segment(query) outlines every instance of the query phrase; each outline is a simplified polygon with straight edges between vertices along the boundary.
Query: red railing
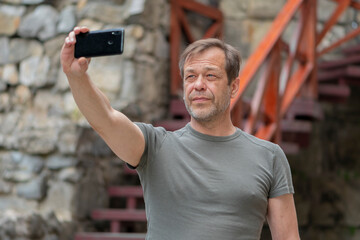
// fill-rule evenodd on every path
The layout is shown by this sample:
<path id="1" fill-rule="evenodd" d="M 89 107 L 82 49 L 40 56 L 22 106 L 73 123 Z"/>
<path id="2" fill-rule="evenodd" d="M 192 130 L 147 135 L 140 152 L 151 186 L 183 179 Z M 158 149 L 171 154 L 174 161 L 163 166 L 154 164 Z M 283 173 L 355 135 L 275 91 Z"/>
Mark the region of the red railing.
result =
<path id="1" fill-rule="evenodd" d="M 360 27 L 354 30 L 342 38 L 323 49 L 319 49 L 322 40 L 332 27 L 336 24 L 338 19 L 345 10 L 349 7 L 360 9 L 360 4 L 353 0 L 332 0 L 338 5 L 320 32 L 316 31 L 317 23 L 317 0 L 288 0 L 274 21 L 266 36 L 255 51 L 250 57 L 240 74 L 240 88 L 235 99 L 231 102 L 233 122 L 238 126 L 244 128 L 244 130 L 258 137 L 268 140 L 279 142 L 281 137 L 280 130 L 281 120 L 296 97 L 300 96 L 304 98 L 313 99 L 317 99 L 317 61 L 319 57 L 354 37 L 360 33 Z M 250 83 L 256 80 L 255 76 L 259 71 L 261 74 L 257 79 L 257 87 L 251 99 L 250 108 L 250 112 L 243 123 L 242 99 L 246 90 Z M 290 22 L 296 16 L 296 26 L 293 30 L 292 37 L 286 42 L 282 36 Z"/>
<path id="2" fill-rule="evenodd" d="M 186 12 L 192 12 L 200 15 L 212 20 L 212 24 L 205 32 L 202 38 L 206 38 L 213 37 L 222 38 L 223 34 L 222 28 L 223 22 L 223 17 L 221 11 L 214 7 L 208 6 L 200 3 L 193 0 L 171 0 L 171 32 L 170 41 L 171 49 L 170 53 L 171 57 L 171 96 L 177 96 L 181 95 L 182 91 L 182 81 L 179 74 L 178 66 L 178 62 L 181 50 L 180 48 L 182 44 L 181 45 L 182 36 L 184 36 L 189 43 L 193 42 L 196 40 L 193 33 L 191 32 L 191 28 L 186 16 Z"/>

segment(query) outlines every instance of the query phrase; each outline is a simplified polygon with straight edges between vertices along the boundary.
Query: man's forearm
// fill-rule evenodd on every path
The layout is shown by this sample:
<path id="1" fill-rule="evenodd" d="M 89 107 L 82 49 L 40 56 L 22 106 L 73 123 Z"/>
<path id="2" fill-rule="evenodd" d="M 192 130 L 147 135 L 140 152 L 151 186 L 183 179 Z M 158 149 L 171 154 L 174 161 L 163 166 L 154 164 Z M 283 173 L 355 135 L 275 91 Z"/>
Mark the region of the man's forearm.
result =
<path id="1" fill-rule="evenodd" d="M 79 108 L 81 112 L 85 117 L 91 126 L 96 130 L 101 128 L 101 126 L 106 125 L 111 120 L 110 115 L 111 117 L 112 108 L 108 99 L 95 85 L 90 79 L 89 74 L 85 74 L 80 78 L 69 76 L 68 75 L 68 79 L 72 93 L 76 103 Z"/>

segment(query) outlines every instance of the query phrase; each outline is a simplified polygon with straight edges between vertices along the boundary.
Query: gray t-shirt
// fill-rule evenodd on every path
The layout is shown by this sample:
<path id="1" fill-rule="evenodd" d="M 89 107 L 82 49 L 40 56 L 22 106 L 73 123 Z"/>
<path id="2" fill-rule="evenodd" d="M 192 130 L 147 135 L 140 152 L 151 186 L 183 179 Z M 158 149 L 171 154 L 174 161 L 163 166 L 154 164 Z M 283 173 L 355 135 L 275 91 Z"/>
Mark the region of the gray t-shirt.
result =
<path id="1" fill-rule="evenodd" d="M 137 123 L 144 135 L 146 144 L 145 150 L 137 170 L 143 187 L 148 225 L 147 240 L 212 240 L 259 239 L 267 211 L 268 199 L 289 193 L 294 193 L 289 165 L 283 152 L 278 145 L 254 137 L 238 129 L 233 135 L 222 137 L 211 136 L 202 134 L 191 128 L 190 124 L 175 132 L 169 132 L 164 129 L 147 124 Z"/>

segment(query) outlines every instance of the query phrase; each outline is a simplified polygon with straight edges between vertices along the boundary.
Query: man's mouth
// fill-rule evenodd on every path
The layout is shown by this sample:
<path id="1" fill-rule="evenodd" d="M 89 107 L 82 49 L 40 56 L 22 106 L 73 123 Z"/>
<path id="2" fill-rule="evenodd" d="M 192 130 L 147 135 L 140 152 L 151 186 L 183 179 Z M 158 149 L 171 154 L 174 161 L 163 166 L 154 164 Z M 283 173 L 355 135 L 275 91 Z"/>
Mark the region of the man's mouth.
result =
<path id="1" fill-rule="evenodd" d="M 192 97 L 192 102 L 203 102 L 211 100 L 210 99 L 206 97 L 194 97 L 193 99 Z"/>

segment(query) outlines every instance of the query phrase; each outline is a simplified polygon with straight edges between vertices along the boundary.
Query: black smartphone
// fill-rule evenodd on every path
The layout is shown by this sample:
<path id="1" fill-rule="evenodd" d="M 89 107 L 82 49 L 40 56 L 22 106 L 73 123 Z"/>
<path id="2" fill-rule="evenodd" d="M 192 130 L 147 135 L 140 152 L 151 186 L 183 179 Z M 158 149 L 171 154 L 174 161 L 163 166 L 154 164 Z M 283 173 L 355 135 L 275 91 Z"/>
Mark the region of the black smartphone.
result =
<path id="1" fill-rule="evenodd" d="M 118 28 L 116 29 L 111 29 L 94 31 L 90 31 L 86 33 L 81 33 L 77 35 L 76 34 L 75 52 L 74 54 L 75 58 L 86 57 L 93 57 L 114 55 L 123 53 L 124 45 L 124 35 L 125 33 L 123 28 Z"/>

